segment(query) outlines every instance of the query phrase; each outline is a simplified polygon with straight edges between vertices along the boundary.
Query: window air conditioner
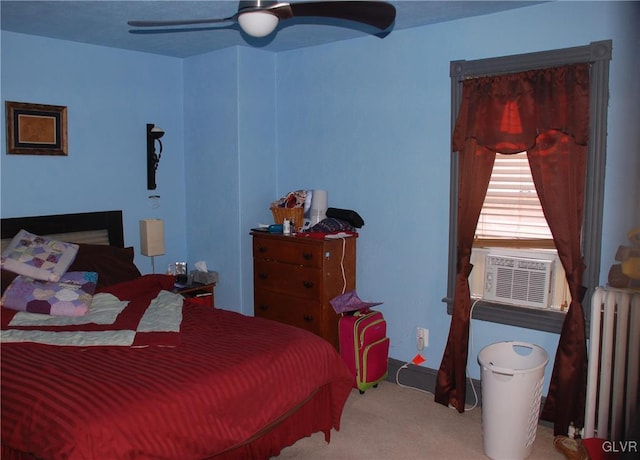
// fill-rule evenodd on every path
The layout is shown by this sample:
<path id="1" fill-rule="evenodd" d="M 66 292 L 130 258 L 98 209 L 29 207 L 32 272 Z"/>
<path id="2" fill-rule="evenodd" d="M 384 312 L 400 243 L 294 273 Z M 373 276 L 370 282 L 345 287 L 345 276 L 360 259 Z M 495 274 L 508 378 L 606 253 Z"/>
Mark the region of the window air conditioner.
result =
<path id="1" fill-rule="evenodd" d="M 494 254 L 490 253 L 486 255 L 485 266 L 485 272 L 483 296 L 485 300 L 511 304 L 515 305 L 542 308 L 548 308 L 552 297 L 551 290 L 553 260 L 539 259 L 506 254 Z"/>

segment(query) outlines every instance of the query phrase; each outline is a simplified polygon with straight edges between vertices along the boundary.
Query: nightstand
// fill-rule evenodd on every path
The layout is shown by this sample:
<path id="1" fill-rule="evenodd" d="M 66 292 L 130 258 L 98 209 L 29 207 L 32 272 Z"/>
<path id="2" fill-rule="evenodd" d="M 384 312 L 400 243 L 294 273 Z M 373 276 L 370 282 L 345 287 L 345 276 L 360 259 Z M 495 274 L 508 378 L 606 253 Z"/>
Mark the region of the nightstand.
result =
<path id="1" fill-rule="evenodd" d="M 214 291 L 215 283 L 207 284 L 194 283 L 190 285 L 179 285 L 174 287 L 173 292 L 178 293 L 182 295 L 187 298 L 196 298 L 210 297 L 210 304 L 213 308 L 215 306 L 214 299 Z"/>

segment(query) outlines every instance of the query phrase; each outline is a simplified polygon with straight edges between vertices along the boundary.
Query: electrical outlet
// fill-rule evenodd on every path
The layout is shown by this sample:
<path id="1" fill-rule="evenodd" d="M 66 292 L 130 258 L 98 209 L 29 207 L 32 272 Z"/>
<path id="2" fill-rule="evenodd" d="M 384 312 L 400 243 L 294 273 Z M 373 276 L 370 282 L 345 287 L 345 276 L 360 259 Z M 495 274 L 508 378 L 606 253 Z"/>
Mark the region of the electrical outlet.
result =
<path id="1" fill-rule="evenodd" d="M 417 327 L 417 347 L 418 351 L 422 351 L 425 347 L 428 347 L 429 332 L 427 328 Z"/>

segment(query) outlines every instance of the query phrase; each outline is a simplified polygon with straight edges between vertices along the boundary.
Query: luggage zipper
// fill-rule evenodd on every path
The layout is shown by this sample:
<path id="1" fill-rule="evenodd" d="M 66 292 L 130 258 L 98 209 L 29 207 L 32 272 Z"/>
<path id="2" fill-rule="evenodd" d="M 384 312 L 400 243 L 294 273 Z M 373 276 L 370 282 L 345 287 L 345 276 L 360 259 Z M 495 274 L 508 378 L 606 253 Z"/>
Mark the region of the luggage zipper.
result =
<path id="1" fill-rule="evenodd" d="M 359 354 L 359 350 L 363 347 L 364 343 L 365 332 L 371 327 L 377 325 L 384 322 L 384 319 L 380 319 L 373 322 L 364 327 L 360 335 L 355 332 L 358 330 L 358 324 L 362 321 L 366 319 L 372 314 L 376 314 L 374 311 L 373 313 L 365 315 L 360 318 L 358 318 L 354 324 L 354 351 L 356 355 L 355 357 L 356 377 L 361 383 L 363 378 L 364 369 L 361 368 L 361 364 L 364 366 L 364 364 L 360 363 Z M 381 340 L 383 340 L 387 337 L 385 337 Z"/>
<path id="2" fill-rule="evenodd" d="M 370 328 L 384 322 L 384 319 L 380 319 L 375 321 L 363 328 L 361 333 L 359 343 L 361 348 L 364 344 L 364 340 L 366 331 Z"/>
<path id="3" fill-rule="evenodd" d="M 357 334 L 359 324 L 366 319 L 376 313 L 374 312 L 363 315 L 354 322 L 353 330 L 354 346 L 354 350 L 356 354 L 360 347 L 361 348 L 364 337 L 364 333 L 371 325 L 376 324 L 384 320 L 382 319 L 374 321 L 372 324 L 366 326 L 362 331 L 360 335 Z"/>
<path id="4" fill-rule="evenodd" d="M 369 382 L 365 382 L 367 374 L 367 364 L 369 361 L 368 357 L 369 351 L 378 345 L 390 340 L 386 336 L 381 339 L 371 344 L 364 349 L 363 356 L 363 370 L 362 375 L 360 379 L 361 384 L 371 383 L 380 379 L 384 378 L 385 374 L 377 376 Z"/>

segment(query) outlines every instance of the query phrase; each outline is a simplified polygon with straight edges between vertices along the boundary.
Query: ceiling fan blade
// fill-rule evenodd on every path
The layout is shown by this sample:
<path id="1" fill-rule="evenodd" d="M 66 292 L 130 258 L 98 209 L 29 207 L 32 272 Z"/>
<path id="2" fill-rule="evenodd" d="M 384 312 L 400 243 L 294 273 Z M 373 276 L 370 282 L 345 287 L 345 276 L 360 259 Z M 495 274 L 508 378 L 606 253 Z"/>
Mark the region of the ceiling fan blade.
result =
<path id="1" fill-rule="evenodd" d="M 127 22 L 128 25 L 135 27 L 156 27 L 177 26 L 221 23 L 226 22 L 236 21 L 237 14 L 230 17 L 224 18 L 203 19 L 181 20 L 141 20 L 143 21 L 136 20 Z"/>
<path id="2" fill-rule="evenodd" d="M 230 24 L 222 26 L 198 27 L 187 27 L 165 28 L 152 28 L 132 29 L 128 32 L 135 35 L 150 35 L 170 33 L 175 33 L 196 32 L 218 30 L 239 30 L 238 24 Z"/>
<path id="3" fill-rule="evenodd" d="M 177 20 L 136 20 L 128 21 L 128 25 L 133 27 L 152 28 L 178 27 L 187 26 L 216 24 L 228 22 L 238 23 L 241 16 L 247 13 L 262 12 L 272 14 L 280 20 L 309 17 L 322 17 L 326 18 L 352 21 L 371 26 L 385 32 L 395 21 L 396 11 L 395 7 L 389 3 L 382 1 L 368 1 L 364 0 L 348 1 L 314 1 L 294 3 L 281 2 L 273 0 L 240 0 L 237 14 L 224 18 L 195 19 Z M 177 32 L 179 29 L 167 29 L 163 32 Z M 247 32 L 250 36 L 263 36 L 257 35 Z M 134 33 L 144 33 L 138 32 L 130 31 Z"/>
<path id="4" fill-rule="evenodd" d="M 318 2 L 306 2 L 285 4 L 281 6 L 277 5 L 269 10 L 276 13 L 282 8 L 289 8 L 294 17 L 310 16 L 317 17 L 326 17 L 342 19 L 358 22 L 370 25 L 379 29 L 384 30 L 391 26 L 395 20 L 396 12 L 395 7 L 389 3 L 378 1 L 322 1 Z"/>

